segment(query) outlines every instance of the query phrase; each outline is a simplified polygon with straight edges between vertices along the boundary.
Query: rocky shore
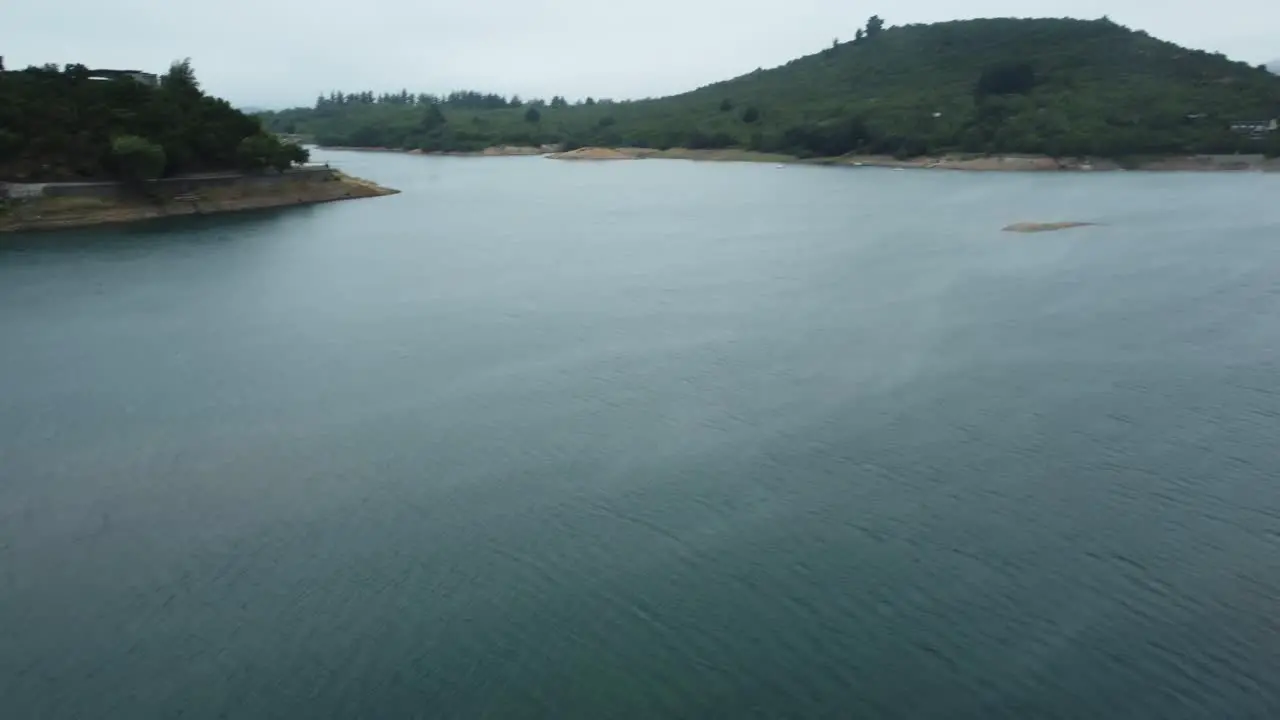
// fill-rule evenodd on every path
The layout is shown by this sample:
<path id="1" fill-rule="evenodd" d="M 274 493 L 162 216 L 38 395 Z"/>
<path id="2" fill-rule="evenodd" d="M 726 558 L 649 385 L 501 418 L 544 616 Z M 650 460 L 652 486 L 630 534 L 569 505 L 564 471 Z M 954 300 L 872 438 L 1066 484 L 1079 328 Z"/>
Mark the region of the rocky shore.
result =
<path id="1" fill-rule="evenodd" d="M 225 185 L 167 198 L 144 197 L 114 198 L 65 196 L 31 198 L 0 203 L 0 232 L 62 229 L 131 222 L 165 217 L 212 214 L 322 203 L 390 195 L 399 192 L 334 170 L 326 181 L 283 180 L 273 185 L 246 183 Z"/>

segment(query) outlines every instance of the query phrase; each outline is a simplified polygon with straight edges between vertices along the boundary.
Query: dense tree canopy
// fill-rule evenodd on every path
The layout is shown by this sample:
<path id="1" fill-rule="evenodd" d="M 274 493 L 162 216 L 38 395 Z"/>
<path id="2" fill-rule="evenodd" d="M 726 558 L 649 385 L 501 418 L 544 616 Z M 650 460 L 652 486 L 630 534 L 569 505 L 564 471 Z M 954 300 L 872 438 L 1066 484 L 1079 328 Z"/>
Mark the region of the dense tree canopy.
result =
<path id="1" fill-rule="evenodd" d="M 247 168 L 281 168 L 306 160 L 306 152 L 265 133 L 258 118 L 245 115 L 223 100 L 203 94 L 189 61 L 175 62 L 156 88 L 129 78 L 97 79 L 81 65 L 32 67 L 22 71 L 0 72 L 0 180 L 48 181 L 117 178 L 137 181 L 175 174 Z"/>
<path id="2" fill-rule="evenodd" d="M 490 145 L 554 143 L 652 147 L 736 147 L 811 156 L 856 152 L 907 155 L 950 152 L 1117 156 L 1149 154 L 1257 152 L 1280 149 L 1280 131 L 1256 138 L 1231 131 L 1232 121 L 1280 118 L 1280 77 L 1220 55 L 1186 49 L 1103 19 L 1091 21 L 1060 19 L 987 19 L 890 28 L 874 15 L 851 41 L 769 70 L 762 70 L 676 96 L 629 102 L 570 103 L 557 95 L 550 105 L 471 93 L 428 99 L 439 106 L 444 121 L 429 131 L 418 124 L 422 96 L 409 108 L 366 92 L 354 94 L 360 101 L 334 105 L 332 98 L 353 97 L 338 93 L 314 107 L 265 114 L 269 128 L 311 135 L 322 144 L 476 151 Z M 469 98 L 492 97 L 482 109 Z M 529 122 L 527 108 L 538 108 L 537 122 Z"/>
<path id="3" fill-rule="evenodd" d="M 117 176 L 127 181 L 140 181 L 153 180 L 162 176 L 166 163 L 166 156 L 163 147 L 144 138 L 132 135 L 118 135 L 113 138 L 111 147 L 113 167 Z"/>

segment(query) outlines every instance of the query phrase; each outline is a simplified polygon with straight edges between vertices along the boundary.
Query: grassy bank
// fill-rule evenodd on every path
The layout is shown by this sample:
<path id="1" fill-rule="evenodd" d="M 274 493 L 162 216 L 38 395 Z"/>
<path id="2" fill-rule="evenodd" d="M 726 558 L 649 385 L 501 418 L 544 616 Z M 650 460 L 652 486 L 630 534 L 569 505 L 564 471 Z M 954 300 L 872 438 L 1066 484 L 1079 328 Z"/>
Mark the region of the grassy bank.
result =
<path id="1" fill-rule="evenodd" d="M 298 180 L 267 187 L 244 185 L 212 188 L 179 198 L 161 200 L 139 196 L 127 199 L 109 199 L 85 197 L 46 197 L 24 201 L 12 201 L 0 206 L 0 232 L 61 229 L 131 222 L 164 217 L 211 214 L 321 203 L 394 194 L 398 191 L 382 187 L 372 182 L 335 172 L 330 181 L 320 182 Z"/>

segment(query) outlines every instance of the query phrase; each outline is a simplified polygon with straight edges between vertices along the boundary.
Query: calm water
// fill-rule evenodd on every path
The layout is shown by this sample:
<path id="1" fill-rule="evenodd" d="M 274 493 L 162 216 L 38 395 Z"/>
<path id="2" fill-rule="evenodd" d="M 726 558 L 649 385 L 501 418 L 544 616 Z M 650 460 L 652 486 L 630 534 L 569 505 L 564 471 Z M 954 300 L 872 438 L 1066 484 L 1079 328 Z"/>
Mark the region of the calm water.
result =
<path id="1" fill-rule="evenodd" d="M 395 197 L 262 214 L 0 240 L 0 714 L 7 718 L 1263 718 L 1280 716 L 1280 176 L 1114 175 L 1036 177 L 665 162 L 587 164 L 328 153 L 345 168 L 406 191 Z M 1032 237 L 999 233 L 1010 221 L 1093 220 L 1106 226 Z"/>

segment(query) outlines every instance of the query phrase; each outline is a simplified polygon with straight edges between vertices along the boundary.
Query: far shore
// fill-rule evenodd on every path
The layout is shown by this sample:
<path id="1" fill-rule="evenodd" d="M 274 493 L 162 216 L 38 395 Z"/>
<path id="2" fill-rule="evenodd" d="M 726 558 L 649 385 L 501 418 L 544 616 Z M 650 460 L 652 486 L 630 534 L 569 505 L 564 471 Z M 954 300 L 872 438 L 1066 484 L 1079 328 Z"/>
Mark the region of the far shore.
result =
<path id="1" fill-rule="evenodd" d="M 0 205 L 0 233 L 35 230 L 53 230 L 132 222 L 165 217 L 227 213 L 251 210 L 314 204 L 391 195 L 400 192 L 335 170 L 324 182 L 282 182 L 266 187 L 245 181 L 168 198 L 141 197 L 115 198 L 67 196 L 33 198 Z"/>
<path id="2" fill-rule="evenodd" d="M 736 149 L 701 149 L 673 148 L 664 150 L 628 147 L 589 147 L 563 152 L 548 147 L 498 146 L 475 152 L 429 152 L 388 148 L 328 147 L 324 149 L 370 152 L 389 152 L 430 156 L 475 157 L 541 156 L 551 159 L 578 161 L 595 161 L 669 159 L 714 162 L 745 162 L 910 169 L 929 169 L 992 172 L 1110 172 L 1130 170 L 1169 172 L 1280 172 L 1280 158 L 1268 159 L 1261 155 L 1198 155 L 1132 158 L 1125 160 L 1094 158 L 1057 158 L 1040 155 L 945 154 L 902 159 L 884 155 L 851 155 L 828 158 L 801 158 L 791 155 Z"/>

